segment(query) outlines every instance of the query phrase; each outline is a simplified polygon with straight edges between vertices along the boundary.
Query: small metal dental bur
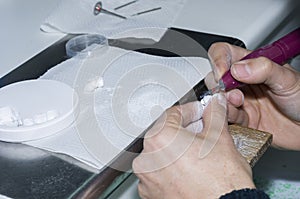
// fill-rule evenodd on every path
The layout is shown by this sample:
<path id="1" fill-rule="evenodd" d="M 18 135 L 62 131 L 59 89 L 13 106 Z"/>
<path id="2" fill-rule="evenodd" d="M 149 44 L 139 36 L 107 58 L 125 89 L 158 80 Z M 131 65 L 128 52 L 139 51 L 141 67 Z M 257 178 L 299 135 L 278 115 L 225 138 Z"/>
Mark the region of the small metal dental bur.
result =
<path id="1" fill-rule="evenodd" d="M 144 14 L 158 10 L 162 9 L 160 8 L 162 7 L 159 7 L 151 9 L 136 13 L 136 14 L 131 15 L 131 16 L 135 16 Z"/>
<path id="2" fill-rule="evenodd" d="M 102 2 L 100 1 L 96 3 L 94 7 L 94 15 L 98 15 L 100 12 L 108 14 L 114 16 L 124 19 L 128 19 L 127 18 L 123 16 L 107 10 L 105 9 L 103 9 Z"/>

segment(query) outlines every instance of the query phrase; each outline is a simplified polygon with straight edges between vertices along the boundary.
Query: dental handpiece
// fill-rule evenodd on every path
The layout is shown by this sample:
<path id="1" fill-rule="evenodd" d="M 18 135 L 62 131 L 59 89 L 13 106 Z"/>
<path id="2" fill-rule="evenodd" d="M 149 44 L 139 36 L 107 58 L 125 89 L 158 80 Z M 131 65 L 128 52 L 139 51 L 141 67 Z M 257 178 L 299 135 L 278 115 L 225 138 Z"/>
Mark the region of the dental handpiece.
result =
<path id="1" fill-rule="evenodd" d="M 252 59 L 251 58 L 265 57 L 280 65 L 282 65 L 290 59 L 300 54 L 300 27 L 295 30 L 289 33 L 278 40 L 270 44 L 255 50 L 240 60 Z M 222 77 L 219 82 L 218 86 L 206 92 L 203 96 L 212 94 L 216 93 L 220 91 L 227 91 L 236 88 L 241 87 L 246 84 L 235 80 L 231 73 L 229 69 Z"/>

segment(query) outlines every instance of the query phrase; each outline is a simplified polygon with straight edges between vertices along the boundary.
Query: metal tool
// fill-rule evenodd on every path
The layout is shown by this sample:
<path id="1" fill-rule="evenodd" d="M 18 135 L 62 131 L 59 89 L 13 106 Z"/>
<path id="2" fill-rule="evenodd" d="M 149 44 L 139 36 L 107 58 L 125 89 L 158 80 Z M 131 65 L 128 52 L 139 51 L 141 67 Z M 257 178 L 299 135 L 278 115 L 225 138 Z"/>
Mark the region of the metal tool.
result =
<path id="1" fill-rule="evenodd" d="M 94 15 L 98 15 L 100 12 L 108 14 L 114 16 L 124 19 L 128 19 L 127 18 L 123 16 L 113 12 L 107 10 L 103 8 L 102 3 L 101 1 L 100 1 L 96 3 L 94 7 Z"/>
<path id="2" fill-rule="evenodd" d="M 131 16 L 135 16 L 147 13 L 152 12 L 158 10 L 162 9 L 160 8 L 162 7 L 159 7 L 151 9 L 136 13 L 136 14 L 131 15 Z"/>
<path id="3" fill-rule="evenodd" d="M 278 64 L 282 65 L 290 59 L 300 54 L 300 27 L 293 31 L 276 41 L 270 44 L 260 48 L 254 51 L 240 60 L 244 60 L 252 58 L 263 57 L 269 58 L 269 59 Z M 207 95 L 211 95 L 220 91 L 227 91 L 236 88 L 241 87 L 245 84 L 234 79 L 229 70 L 222 77 L 219 82 L 218 86 L 210 90 L 203 92 L 199 97 L 200 99 Z"/>
<path id="4" fill-rule="evenodd" d="M 136 0 L 129 2 L 119 6 L 113 9 L 116 10 L 117 10 L 125 7 L 137 2 L 139 0 Z"/>

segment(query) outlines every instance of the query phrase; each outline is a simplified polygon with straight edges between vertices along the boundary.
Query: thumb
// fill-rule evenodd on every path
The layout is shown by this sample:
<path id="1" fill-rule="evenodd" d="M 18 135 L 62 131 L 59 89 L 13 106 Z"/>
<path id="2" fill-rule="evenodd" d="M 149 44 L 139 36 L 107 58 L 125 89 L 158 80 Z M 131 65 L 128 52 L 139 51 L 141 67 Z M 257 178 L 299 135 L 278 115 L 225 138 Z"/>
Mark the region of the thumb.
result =
<path id="1" fill-rule="evenodd" d="M 232 75 L 238 80 L 245 83 L 250 84 L 259 84 L 263 83 L 267 85 L 273 92 L 278 93 L 289 90 L 294 87 L 297 82 L 299 78 L 295 72 L 289 68 L 281 66 L 264 57 L 259 57 L 259 58 L 244 60 L 236 63 L 232 65 L 231 70 Z"/>
<path id="2" fill-rule="evenodd" d="M 223 136 L 229 136 L 229 134 L 227 133 L 221 133 L 225 130 L 223 129 L 228 129 L 227 116 L 227 102 L 224 93 L 219 93 L 214 95 L 210 103 L 205 110 L 203 116 L 203 123 L 204 127 L 202 132 L 205 137 L 200 150 L 200 158 L 204 158 L 214 147 L 222 135 Z"/>

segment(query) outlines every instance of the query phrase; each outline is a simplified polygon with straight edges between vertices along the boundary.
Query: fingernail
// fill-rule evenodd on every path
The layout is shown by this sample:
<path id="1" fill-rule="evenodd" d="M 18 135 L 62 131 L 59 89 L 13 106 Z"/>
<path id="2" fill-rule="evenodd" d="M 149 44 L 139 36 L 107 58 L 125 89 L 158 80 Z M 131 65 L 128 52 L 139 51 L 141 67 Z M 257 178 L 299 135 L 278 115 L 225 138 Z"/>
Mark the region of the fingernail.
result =
<path id="1" fill-rule="evenodd" d="M 218 82 L 221 77 L 221 76 L 218 70 L 214 68 L 213 71 L 215 81 L 217 81 Z"/>
<path id="2" fill-rule="evenodd" d="M 251 71 L 248 65 L 243 63 L 236 63 L 238 64 L 234 64 L 232 67 L 232 71 L 230 71 L 234 74 L 233 75 L 239 78 L 245 78 L 250 76 L 251 75 Z"/>
<path id="3" fill-rule="evenodd" d="M 210 66 L 211 64 L 212 68 L 213 75 L 216 81 L 220 80 L 219 79 L 219 72 L 217 67 L 214 62 L 210 61 Z"/>
<path id="4" fill-rule="evenodd" d="M 226 92 L 225 95 L 226 99 L 229 100 L 230 100 L 231 94 L 231 92 Z"/>
<path id="5" fill-rule="evenodd" d="M 225 108 L 227 107 L 227 101 L 224 93 L 218 93 L 217 95 L 218 103 Z"/>
<path id="6" fill-rule="evenodd" d="M 232 102 L 241 101 L 242 105 L 244 102 L 244 95 L 242 94 L 238 94 L 240 93 L 236 90 L 232 90 L 230 91 L 225 93 L 225 98 L 226 96 L 227 101 Z"/>

